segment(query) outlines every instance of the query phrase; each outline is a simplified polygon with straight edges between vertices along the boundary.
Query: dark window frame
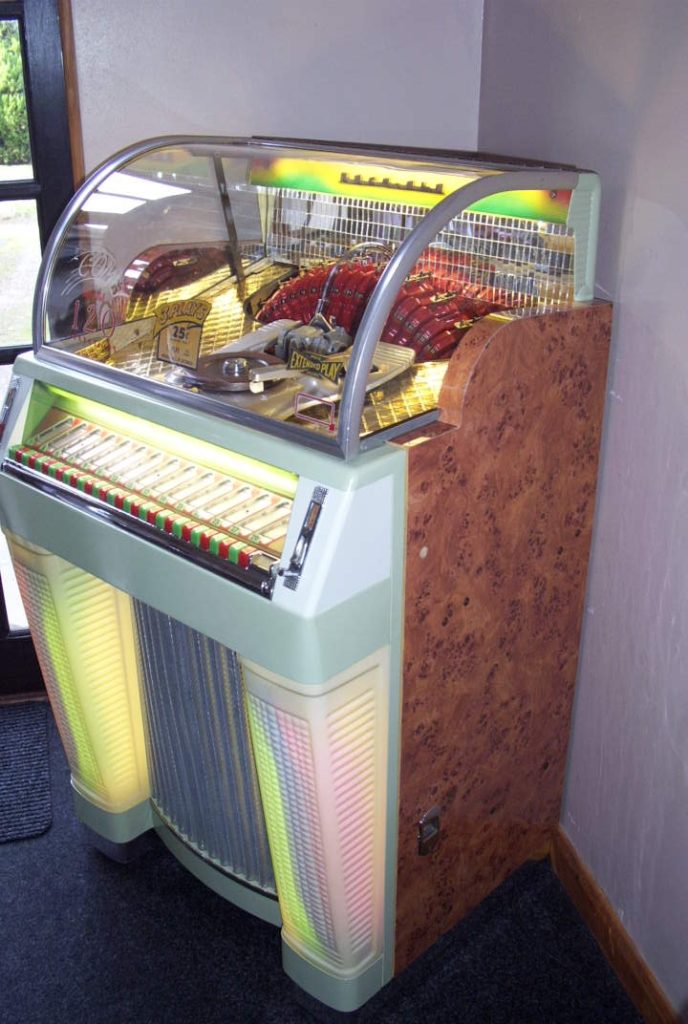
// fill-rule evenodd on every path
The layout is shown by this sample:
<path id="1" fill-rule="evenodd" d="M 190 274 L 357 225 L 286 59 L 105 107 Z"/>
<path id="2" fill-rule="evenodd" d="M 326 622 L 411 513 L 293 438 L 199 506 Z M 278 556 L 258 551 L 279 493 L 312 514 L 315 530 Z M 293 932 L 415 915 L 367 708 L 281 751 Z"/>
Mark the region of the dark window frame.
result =
<path id="1" fill-rule="evenodd" d="M 17 20 L 19 27 L 24 66 L 25 89 L 32 159 L 33 179 L 0 183 L 0 200 L 27 199 L 36 201 L 40 245 L 43 250 L 60 215 L 74 190 L 74 167 L 80 160 L 80 153 L 73 153 L 74 136 L 69 132 L 75 123 L 76 111 L 70 102 L 70 84 L 65 77 L 70 75 L 71 24 L 68 0 L 0 0 L 0 20 Z M 30 636 L 27 630 L 11 630 L 0 579 L 0 698 L 43 692 L 43 685 Z M 31 346 L 0 346 L 0 364 L 13 363 L 18 354 Z"/>
<path id="2" fill-rule="evenodd" d="M 2 0 L 0 4 L 0 20 L 18 20 L 24 63 L 26 96 L 32 157 L 33 179 L 13 182 L 0 182 L 0 199 L 35 199 L 37 206 L 39 234 L 43 250 L 59 216 L 74 189 L 67 94 L 64 72 L 61 27 L 61 4 L 58 0 Z"/>

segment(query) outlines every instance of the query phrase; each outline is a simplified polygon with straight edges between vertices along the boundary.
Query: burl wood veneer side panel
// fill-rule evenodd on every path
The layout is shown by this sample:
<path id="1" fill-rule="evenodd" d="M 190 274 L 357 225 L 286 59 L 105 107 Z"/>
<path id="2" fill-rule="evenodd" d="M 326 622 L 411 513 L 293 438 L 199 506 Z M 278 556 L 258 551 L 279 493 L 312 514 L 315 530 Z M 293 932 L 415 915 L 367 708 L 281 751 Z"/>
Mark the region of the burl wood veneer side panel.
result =
<path id="1" fill-rule="evenodd" d="M 482 325 L 473 349 L 452 359 L 441 403 L 455 426 L 431 432 L 426 440 L 408 445 L 408 508 L 395 971 L 400 971 L 529 857 L 544 855 L 559 817 L 591 535 L 611 320 L 611 306 L 599 303 L 502 325 Z M 435 803 L 441 809 L 441 840 L 435 853 L 422 857 L 417 854 L 416 822 Z"/>

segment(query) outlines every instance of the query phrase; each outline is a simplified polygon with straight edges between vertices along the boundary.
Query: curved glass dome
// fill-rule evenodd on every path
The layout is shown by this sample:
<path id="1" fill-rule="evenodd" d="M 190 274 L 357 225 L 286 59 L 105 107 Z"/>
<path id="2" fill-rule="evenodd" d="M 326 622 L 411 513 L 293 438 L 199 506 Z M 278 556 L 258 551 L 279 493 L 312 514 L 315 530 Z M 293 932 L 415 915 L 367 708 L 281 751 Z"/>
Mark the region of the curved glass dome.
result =
<path id="1" fill-rule="evenodd" d="M 349 458 L 359 449 L 437 415 L 438 396 L 449 358 L 472 323 L 486 315 L 533 312 L 590 295 L 597 211 L 597 177 L 570 170 L 479 161 L 466 155 L 428 154 L 295 141 L 174 138 L 145 142 L 113 158 L 91 176 L 68 207 L 46 251 L 36 295 L 34 323 L 37 354 L 134 389 L 138 388 Z"/>

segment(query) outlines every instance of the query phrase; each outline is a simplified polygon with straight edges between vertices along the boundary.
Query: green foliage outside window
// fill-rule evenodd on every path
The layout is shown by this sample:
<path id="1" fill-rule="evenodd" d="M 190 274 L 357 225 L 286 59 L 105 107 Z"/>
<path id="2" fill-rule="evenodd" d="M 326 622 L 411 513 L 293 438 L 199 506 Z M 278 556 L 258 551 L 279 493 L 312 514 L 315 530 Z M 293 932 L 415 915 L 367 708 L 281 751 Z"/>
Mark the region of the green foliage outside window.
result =
<path id="1" fill-rule="evenodd" d="M 0 21 L 0 165 L 26 164 L 31 162 L 27 113 L 24 89 L 21 49 L 17 22 L 12 20 Z"/>

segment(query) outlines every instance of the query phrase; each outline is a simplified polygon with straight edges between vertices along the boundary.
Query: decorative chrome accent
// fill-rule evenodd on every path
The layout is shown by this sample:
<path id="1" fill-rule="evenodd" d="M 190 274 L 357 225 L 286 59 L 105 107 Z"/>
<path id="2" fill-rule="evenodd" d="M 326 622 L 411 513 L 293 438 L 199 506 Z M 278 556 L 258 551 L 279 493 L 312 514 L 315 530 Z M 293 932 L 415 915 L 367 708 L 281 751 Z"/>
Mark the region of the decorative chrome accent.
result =
<path id="1" fill-rule="evenodd" d="M 428 855 L 435 851 L 439 843 L 440 835 L 440 809 L 436 806 L 434 806 L 424 814 L 418 822 L 418 829 L 417 833 L 418 843 L 418 855 L 423 856 Z"/>
<path id="2" fill-rule="evenodd" d="M 5 397 L 0 414 L 0 441 L 2 440 L 6 426 L 13 405 L 20 387 L 20 382 L 18 378 L 13 376 L 10 381 Z"/>
<path id="3" fill-rule="evenodd" d="M 326 488 L 317 485 L 314 490 L 302 524 L 299 536 L 296 543 L 287 569 L 280 573 L 284 580 L 285 586 L 295 591 L 299 583 L 304 565 L 327 492 Z"/>
<path id="4" fill-rule="evenodd" d="M 360 425 L 365 399 L 366 382 L 372 365 L 375 348 L 401 286 L 414 267 L 425 248 L 430 244 L 449 222 L 461 215 L 468 207 L 480 200 L 505 191 L 551 189 L 574 189 L 578 180 L 578 172 L 531 170 L 525 171 L 509 171 L 473 181 L 454 192 L 427 213 L 401 244 L 383 272 L 364 313 L 358 332 L 343 391 L 337 437 L 341 453 L 346 460 L 355 458 L 360 446 Z"/>

